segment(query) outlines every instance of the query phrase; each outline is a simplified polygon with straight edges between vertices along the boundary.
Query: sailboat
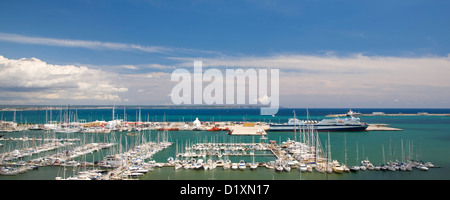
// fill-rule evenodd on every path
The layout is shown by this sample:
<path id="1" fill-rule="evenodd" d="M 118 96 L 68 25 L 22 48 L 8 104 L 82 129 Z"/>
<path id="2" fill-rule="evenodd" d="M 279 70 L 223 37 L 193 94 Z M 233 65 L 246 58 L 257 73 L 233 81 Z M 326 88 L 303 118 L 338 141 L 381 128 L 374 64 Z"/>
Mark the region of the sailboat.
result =
<path id="1" fill-rule="evenodd" d="M 258 163 L 252 162 L 250 168 L 252 170 L 254 170 L 258 168 Z"/>
<path id="2" fill-rule="evenodd" d="M 325 166 L 325 169 L 327 173 L 331 173 L 333 172 L 332 165 L 330 164 L 333 164 L 329 161 L 331 161 L 331 151 L 329 132 L 328 133 L 328 138 L 327 153 L 327 162 Z"/>
<path id="3" fill-rule="evenodd" d="M 178 142 L 176 142 L 177 146 L 176 144 L 176 158 L 174 168 L 175 166 L 175 170 L 181 169 L 183 166 L 181 165 L 179 160 L 178 159 L 179 155 L 180 155 L 178 151 Z"/>
<path id="4" fill-rule="evenodd" d="M 302 172 L 304 172 L 308 170 L 308 169 L 306 165 L 307 164 L 304 164 L 303 162 L 299 164 L 299 168 L 298 169 Z"/>
<path id="5" fill-rule="evenodd" d="M 344 165 L 342 165 L 342 166 L 344 170 L 344 172 L 350 172 L 350 168 L 347 167 L 347 155 L 346 140 L 346 132 L 344 135 L 344 154 L 345 156 L 344 161 Z"/>
<path id="6" fill-rule="evenodd" d="M 315 168 L 316 171 L 320 173 L 325 173 L 325 168 L 323 164 L 317 164 L 317 166 Z"/>
<path id="7" fill-rule="evenodd" d="M 425 165 L 421 163 L 421 165 L 420 163 L 417 167 L 416 165 L 416 168 L 423 171 L 428 171 L 429 168 L 425 166 Z"/>
<path id="8" fill-rule="evenodd" d="M 277 163 L 276 168 L 275 166 L 276 171 L 280 172 L 283 171 L 283 165 L 282 167 L 281 162 L 277 161 Z"/>
<path id="9" fill-rule="evenodd" d="M 78 124 L 76 121 L 77 116 L 74 116 L 75 120 L 74 119 L 72 123 L 71 120 L 70 105 L 68 105 L 65 113 L 63 117 L 62 113 L 63 111 L 64 110 L 60 109 L 60 119 L 59 128 L 58 126 L 55 130 L 55 132 L 60 133 L 73 133 L 81 131 L 79 130 L 81 129 L 74 124 Z"/>
<path id="10" fill-rule="evenodd" d="M 231 161 L 228 159 L 227 158 L 223 165 L 223 168 L 224 170 L 232 168 L 231 167 Z"/>

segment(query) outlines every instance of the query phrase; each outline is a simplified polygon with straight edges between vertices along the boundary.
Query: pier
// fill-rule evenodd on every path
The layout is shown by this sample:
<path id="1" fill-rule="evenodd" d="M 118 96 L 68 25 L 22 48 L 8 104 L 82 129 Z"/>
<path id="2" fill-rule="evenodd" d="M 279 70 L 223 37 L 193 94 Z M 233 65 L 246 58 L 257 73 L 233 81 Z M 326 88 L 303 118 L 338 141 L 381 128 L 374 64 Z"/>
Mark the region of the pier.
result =
<path id="1" fill-rule="evenodd" d="M 97 180 L 119 180 L 142 176 L 146 173 L 153 170 L 154 167 L 163 167 L 168 165 L 164 163 L 157 163 L 154 161 L 144 161 L 147 159 L 151 158 L 152 156 L 160 151 L 170 147 L 173 143 L 163 141 L 159 143 L 149 142 L 144 143 L 124 153 L 106 157 L 104 162 L 100 163 L 100 167 L 107 168 L 112 168 L 112 170 L 108 171 L 107 174 L 97 178 Z"/>
<path id="2" fill-rule="evenodd" d="M 390 127 L 388 127 L 388 124 L 369 124 L 369 125 L 366 130 L 369 131 L 402 131 L 403 129 L 396 128 Z"/>
<path id="3" fill-rule="evenodd" d="M 231 126 L 227 126 L 228 130 L 229 129 L 228 133 L 231 135 L 267 135 L 266 130 L 270 129 L 269 128 L 269 125 L 263 124 L 265 125 L 259 125 L 263 123 L 259 122 L 257 124 L 253 123 L 249 123 L 239 124 Z"/>

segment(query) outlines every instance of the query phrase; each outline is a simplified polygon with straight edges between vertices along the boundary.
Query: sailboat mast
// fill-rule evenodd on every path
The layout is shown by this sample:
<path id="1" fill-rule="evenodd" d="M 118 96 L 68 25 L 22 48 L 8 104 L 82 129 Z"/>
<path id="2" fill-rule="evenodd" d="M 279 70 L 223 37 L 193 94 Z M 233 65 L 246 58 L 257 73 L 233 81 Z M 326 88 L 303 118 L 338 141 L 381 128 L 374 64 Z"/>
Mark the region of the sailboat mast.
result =
<path id="1" fill-rule="evenodd" d="M 328 133 L 328 161 L 331 162 L 331 150 L 330 135 L 328 131 Z"/>
<path id="2" fill-rule="evenodd" d="M 67 124 L 70 124 L 70 113 L 69 112 L 70 108 L 70 104 L 68 104 L 66 115 L 66 120 L 68 121 Z"/>
<path id="3" fill-rule="evenodd" d="M 308 108 L 306 108 L 307 112 L 307 120 L 309 120 L 309 113 Z"/>
<path id="4" fill-rule="evenodd" d="M 346 140 L 346 133 L 344 133 L 344 160 L 346 166 L 347 164 L 347 155 Z"/>
<path id="5" fill-rule="evenodd" d="M 114 121 L 115 107 L 115 102 L 113 103 L 112 114 L 112 121 Z"/>
<path id="6" fill-rule="evenodd" d="M 403 139 L 401 139 L 401 159 L 403 163 L 403 160 L 405 156 L 404 157 L 403 144 Z"/>
<path id="7" fill-rule="evenodd" d="M 126 107 L 124 105 L 124 122 L 126 122 L 127 121 L 126 116 Z"/>
<path id="8" fill-rule="evenodd" d="M 296 120 L 297 122 L 296 118 L 296 114 L 294 109 L 294 141 L 297 141 L 296 136 Z"/>
<path id="9" fill-rule="evenodd" d="M 359 163 L 358 158 L 358 140 L 356 143 L 356 163 L 358 164 Z"/>
<path id="10" fill-rule="evenodd" d="M 138 115 L 138 121 L 140 124 L 141 120 L 141 108 L 139 108 Z"/>

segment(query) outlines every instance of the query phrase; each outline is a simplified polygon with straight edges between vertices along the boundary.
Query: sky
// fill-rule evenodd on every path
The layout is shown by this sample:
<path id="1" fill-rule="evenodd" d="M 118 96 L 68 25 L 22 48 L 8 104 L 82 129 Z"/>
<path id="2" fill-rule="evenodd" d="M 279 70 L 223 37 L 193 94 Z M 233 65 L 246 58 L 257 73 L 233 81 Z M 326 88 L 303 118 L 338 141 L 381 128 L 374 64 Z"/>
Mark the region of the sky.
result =
<path id="1" fill-rule="evenodd" d="M 177 81 L 171 81 L 171 75 L 174 70 L 182 68 L 193 72 L 194 60 L 202 60 L 204 69 L 279 69 L 279 106 L 289 107 L 352 108 L 450 108 L 450 22 L 450 2 L 441 0 L 413 1 L 382 1 L 316 0 L 312 1 L 230 0 L 160 1 L 156 0 L 38 1 L 24 1 L 2 0 L 0 6 L 0 104 L 11 105 L 64 105 L 111 104 L 144 105 L 173 105 L 170 94 Z"/>

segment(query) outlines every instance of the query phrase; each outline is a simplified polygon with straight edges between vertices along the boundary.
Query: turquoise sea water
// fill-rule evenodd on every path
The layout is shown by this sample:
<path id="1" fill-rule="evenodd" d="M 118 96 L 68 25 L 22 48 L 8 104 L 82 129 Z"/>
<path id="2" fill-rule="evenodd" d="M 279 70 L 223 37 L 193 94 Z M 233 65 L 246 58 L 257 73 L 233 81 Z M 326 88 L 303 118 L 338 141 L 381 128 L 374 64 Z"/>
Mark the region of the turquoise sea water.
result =
<path id="1" fill-rule="evenodd" d="M 347 165 L 357 165 L 362 158 L 367 158 L 374 164 L 383 163 L 382 147 L 384 146 L 384 160 L 402 160 L 402 142 L 404 156 L 410 156 L 415 160 L 429 161 L 442 168 L 432 168 L 427 171 L 420 171 L 415 169 L 411 172 L 405 172 L 361 171 L 357 173 L 332 174 L 308 173 L 301 173 L 294 168 L 289 172 L 277 173 L 274 169 L 259 168 L 254 171 L 248 169 L 244 171 L 223 170 L 219 168 L 211 171 L 195 170 L 175 170 L 171 168 L 158 168 L 140 178 L 147 180 L 211 180 L 252 180 L 256 179 L 273 180 L 293 180 L 297 179 L 312 180 L 412 180 L 450 180 L 450 174 L 450 121 L 450 117 L 444 116 L 361 116 L 361 122 L 387 124 L 391 127 L 403 129 L 403 131 L 332 132 L 330 132 L 332 159 L 336 159 L 341 163 L 345 163 L 345 142 L 347 149 Z M 259 116 L 259 109 L 151 109 L 141 108 L 141 121 L 184 121 L 191 122 L 197 117 L 202 121 L 245 121 L 286 122 L 292 115 L 293 109 L 281 109 L 275 117 L 269 116 Z M 221 132 L 195 131 L 174 131 L 169 134 L 169 140 L 176 143 L 169 148 L 160 152 L 153 157 L 157 162 L 164 162 L 170 157 L 174 157 L 176 153 L 176 145 L 183 147 L 188 143 L 192 144 L 198 142 L 246 142 L 259 141 L 259 137 L 247 136 L 231 136 Z M 107 134 L 88 134 L 76 133 L 66 134 L 41 131 L 23 131 L 25 132 L 1 133 L 5 138 L 14 137 L 34 137 L 41 138 L 46 135 L 59 138 L 70 137 L 84 138 L 88 142 L 110 140 L 112 134 L 117 140 L 122 137 L 122 143 L 130 148 L 134 145 L 137 137 L 133 136 L 127 136 L 125 132 L 118 132 Z M 0 176 L 0 180 L 51 180 L 62 174 L 61 167 L 40 167 L 39 169 L 15 176 Z M 76 111 L 78 119 L 85 119 L 89 121 L 102 120 L 111 120 L 111 109 L 80 109 Z M 46 110 L 37 111 L 16 111 L 16 122 L 39 123 L 45 123 Z M 364 114 L 378 111 L 388 113 L 416 113 L 420 112 L 437 113 L 450 113 L 450 109 L 353 109 Z M 308 109 L 310 119 L 319 120 L 324 118 L 328 114 L 346 113 L 349 109 Z M 288 138 L 294 139 L 294 132 L 268 132 L 268 140 L 284 141 Z M 97 161 L 112 152 L 106 149 L 79 159 L 88 161 Z M 0 152 L 9 151 L 22 146 L 23 142 L 1 141 L 4 145 L 0 148 Z M 155 141 L 161 136 L 159 131 L 143 131 L 143 138 Z M 130 107 L 126 111 L 128 121 L 135 121 L 139 109 Z M 2 119 L 9 121 L 13 119 L 13 111 L 1 111 Z M 307 115 L 306 109 L 295 109 L 299 119 L 306 119 Z M 257 162 L 274 160 L 273 155 L 254 157 Z M 229 157 L 234 162 L 239 162 L 242 158 L 251 163 L 251 157 Z M 319 132 L 323 145 L 327 141 L 328 132 Z M 123 118 L 123 108 L 116 107 L 116 117 Z M 52 120 L 59 120 L 59 111 L 54 110 L 52 114 Z M 73 169 L 67 168 L 66 175 L 73 173 Z M 358 162 L 356 156 L 356 145 L 358 145 Z M 49 120 L 49 112 L 47 112 L 47 120 Z M 75 113 L 74 108 L 70 111 Z"/>

